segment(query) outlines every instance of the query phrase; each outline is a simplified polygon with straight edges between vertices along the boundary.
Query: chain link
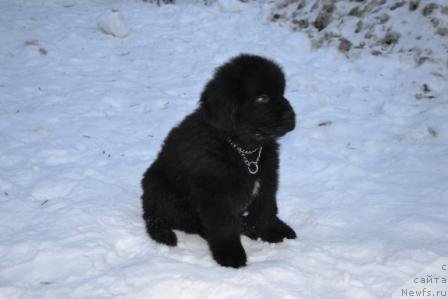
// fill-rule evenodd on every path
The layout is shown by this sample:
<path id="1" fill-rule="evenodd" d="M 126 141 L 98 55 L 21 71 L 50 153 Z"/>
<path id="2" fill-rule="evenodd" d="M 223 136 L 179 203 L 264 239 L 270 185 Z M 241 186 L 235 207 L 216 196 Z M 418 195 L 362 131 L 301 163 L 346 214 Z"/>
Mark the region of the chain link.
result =
<path id="1" fill-rule="evenodd" d="M 252 154 L 259 150 L 260 147 L 258 147 L 253 150 L 245 150 L 240 147 L 240 146 L 235 143 L 228 137 L 227 140 L 239 153 L 248 154 Z"/>
<path id="2" fill-rule="evenodd" d="M 258 163 L 261 157 L 262 150 L 262 146 L 255 148 L 257 149 L 251 150 L 245 150 L 238 145 L 234 142 L 228 137 L 227 140 L 230 145 L 235 148 L 242 158 L 244 163 L 247 167 L 250 174 L 255 174 L 258 172 L 259 168 Z M 246 155 L 254 153 L 258 151 L 258 153 L 257 157 L 254 161 L 250 161 L 246 156 Z"/>

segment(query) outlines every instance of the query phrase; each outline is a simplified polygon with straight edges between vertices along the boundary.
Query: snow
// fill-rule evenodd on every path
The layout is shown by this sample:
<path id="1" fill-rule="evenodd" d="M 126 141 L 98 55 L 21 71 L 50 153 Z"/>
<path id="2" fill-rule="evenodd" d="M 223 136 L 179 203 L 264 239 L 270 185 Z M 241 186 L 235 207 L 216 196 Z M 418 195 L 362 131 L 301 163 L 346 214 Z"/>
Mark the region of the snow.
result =
<path id="1" fill-rule="evenodd" d="M 113 12 L 102 15 L 99 19 L 98 24 L 99 29 L 103 31 L 104 33 L 121 38 L 127 37 L 128 33 L 122 14 L 119 12 L 113 11 Z"/>
<path id="2" fill-rule="evenodd" d="M 447 256 L 448 157 L 448 74 L 446 66 L 429 62 L 418 66 L 394 53 L 378 56 L 362 52 L 350 58 L 333 48 L 312 49 L 307 35 L 284 28 L 270 21 L 271 4 L 224 0 L 205 6 L 189 1 L 177 1 L 176 5 L 156 5 L 138 1 L 65 0 L 20 1 L 6 0 L 1 2 L 0 51 L 0 236 L 0 298 L 386 298 L 438 258 Z M 280 216 L 298 232 L 298 239 L 276 245 L 242 238 L 248 257 L 248 266 L 237 270 L 218 267 L 211 257 L 206 244 L 200 237 L 177 232 L 180 244 L 173 249 L 154 243 L 145 233 L 139 204 L 141 175 L 154 159 L 167 132 L 196 106 L 200 92 L 216 66 L 242 52 L 259 54 L 272 58 L 282 65 L 287 76 L 287 96 L 298 114 L 298 129 L 282 139 L 279 202 Z M 128 29 L 127 38 L 117 38 L 102 33 L 97 26 L 98 17 L 113 10 L 120 12 Z"/>
<path id="3" fill-rule="evenodd" d="M 348 56 L 356 57 L 361 52 L 369 52 L 373 55 L 387 55 L 393 53 L 401 59 L 411 61 L 418 65 L 429 62 L 440 64 L 444 67 L 448 67 L 447 55 L 448 51 L 448 3 L 444 0 L 415 0 L 405 1 L 401 0 L 353 1 L 292 0 L 281 0 L 272 8 L 271 19 L 295 31 L 303 31 L 310 37 L 313 47 L 319 48 L 325 45 L 334 45 Z"/>

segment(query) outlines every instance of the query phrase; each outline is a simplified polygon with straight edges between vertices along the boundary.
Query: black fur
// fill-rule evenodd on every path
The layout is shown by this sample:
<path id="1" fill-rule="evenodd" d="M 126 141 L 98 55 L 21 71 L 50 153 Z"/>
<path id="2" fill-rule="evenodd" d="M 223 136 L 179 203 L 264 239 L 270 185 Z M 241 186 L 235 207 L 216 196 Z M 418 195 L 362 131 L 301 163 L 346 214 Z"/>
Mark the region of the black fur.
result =
<path id="1" fill-rule="evenodd" d="M 259 56 L 249 55 L 240 55 L 218 68 L 202 93 L 199 107 L 169 133 L 157 158 L 144 175 L 142 182 L 143 191 L 142 200 L 147 232 L 156 241 L 173 247 L 178 243 L 173 229 L 199 234 L 207 241 L 214 259 L 223 266 L 240 267 L 246 265 L 246 255 L 239 236 L 243 233 L 253 239 L 259 238 L 268 242 L 280 242 L 285 238 L 292 239 L 296 237 L 295 231 L 277 217 L 276 193 L 278 182 L 278 138 L 295 128 L 295 114 L 289 103 L 284 97 L 285 79 L 280 67 L 271 61 Z M 257 174 L 250 174 L 240 155 L 235 148 L 230 145 L 226 138 L 248 150 L 263 146 Z M 252 195 L 256 179 L 260 185 L 258 195 Z M 257 153 L 246 155 L 251 161 L 256 159 Z"/>

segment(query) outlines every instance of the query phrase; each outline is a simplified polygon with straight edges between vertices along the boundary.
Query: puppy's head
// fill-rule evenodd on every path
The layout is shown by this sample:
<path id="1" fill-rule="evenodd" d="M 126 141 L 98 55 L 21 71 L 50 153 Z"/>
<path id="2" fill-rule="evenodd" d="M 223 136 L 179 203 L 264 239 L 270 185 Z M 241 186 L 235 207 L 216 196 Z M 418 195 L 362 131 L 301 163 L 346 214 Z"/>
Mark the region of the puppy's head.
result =
<path id="1" fill-rule="evenodd" d="M 217 69 L 213 77 L 206 86 L 201 96 L 201 105 L 207 121 L 217 129 L 248 143 L 262 143 L 268 140 L 280 137 L 295 128 L 295 114 L 288 100 L 284 97 L 285 81 L 284 75 L 280 67 L 270 60 L 259 56 L 243 54 L 232 59 Z"/>

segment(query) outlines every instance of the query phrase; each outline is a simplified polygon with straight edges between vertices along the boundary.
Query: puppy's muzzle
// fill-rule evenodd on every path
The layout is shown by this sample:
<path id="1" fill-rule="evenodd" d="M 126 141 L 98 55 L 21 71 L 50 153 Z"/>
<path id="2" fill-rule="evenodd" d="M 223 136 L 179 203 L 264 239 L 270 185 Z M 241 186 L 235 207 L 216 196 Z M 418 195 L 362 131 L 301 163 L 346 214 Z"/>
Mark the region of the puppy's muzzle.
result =
<path id="1" fill-rule="evenodd" d="M 276 130 L 279 137 L 282 136 L 291 131 L 294 130 L 296 123 L 296 116 L 294 111 L 288 101 L 285 98 L 285 104 L 286 102 L 285 108 L 281 116 L 279 121 L 279 125 Z"/>

